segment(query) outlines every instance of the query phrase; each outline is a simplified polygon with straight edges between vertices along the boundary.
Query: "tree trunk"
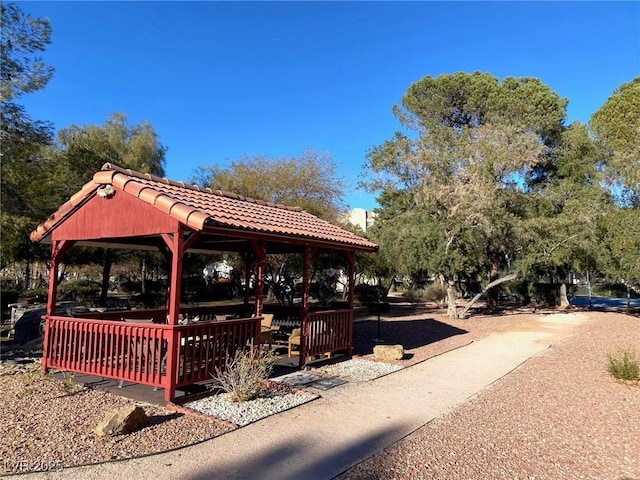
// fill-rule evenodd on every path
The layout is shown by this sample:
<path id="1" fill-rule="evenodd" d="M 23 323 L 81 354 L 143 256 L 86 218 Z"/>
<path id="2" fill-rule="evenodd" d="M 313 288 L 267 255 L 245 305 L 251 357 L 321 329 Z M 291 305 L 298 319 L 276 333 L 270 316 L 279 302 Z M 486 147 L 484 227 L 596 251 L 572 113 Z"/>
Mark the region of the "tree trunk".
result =
<path id="1" fill-rule="evenodd" d="M 110 249 L 105 249 L 105 259 L 103 269 L 102 278 L 101 293 L 99 302 L 101 307 L 106 307 L 109 285 L 110 273 L 113 261 L 113 251 Z"/>
<path id="2" fill-rule="evenodd" d="M 30 259 L 27 259 L 25 263 L 25 279 L 24 284 L 26 289 L 30 289 L 32 288 L 31 281 L 32 277 L 31 272 L 31 263 Z"/>
<path id="3" fill-rule="evenodd" d="M 494 282 L 499 279 L 499 263 L 495 255 L 491 255 L 490 258 L 491 266 L 490 264 L 489 283 L 490 285 Z M 492 289 L 487 292 L 487 310 L 496 310 L 498 307 L 498 290 Z"/>
<path id="4" fill-rule="evenodd" d="M 146 263 L 147 258 L 147 254 L 145 253 L 142 258 L 141 261 L 141 294 L 144 296 L 146 292 L 146 286 L 145 282 L 146 278 L 147 262 Z"/>
<path id="5" fill-rule="evenodd" d="M 467 304 L 457 318 L 465 318 L 466 314 L 470 309 L 477 301 L 484 294 L 495 286 L 508 281 L 514 280 L 517 278 L 517 274 L 511 274 L 501 278 L 500 278 L 490 283 Z"/>
<path id="6" fill-rule="evenodd" d="M 560 282 L 559 297 L 559 307 L 565 309 L 572 307 L 568 299 L 567 292 L 567 287 L 566 283 L 562 282 L 561 284 Z"/>
<path id="7" fill-rule="evenodd" d="M 447 287 L 447 317 L 452 318 L 457 318 L 457 313 L 455 293 L 454 283 L 450 281 Z"/>

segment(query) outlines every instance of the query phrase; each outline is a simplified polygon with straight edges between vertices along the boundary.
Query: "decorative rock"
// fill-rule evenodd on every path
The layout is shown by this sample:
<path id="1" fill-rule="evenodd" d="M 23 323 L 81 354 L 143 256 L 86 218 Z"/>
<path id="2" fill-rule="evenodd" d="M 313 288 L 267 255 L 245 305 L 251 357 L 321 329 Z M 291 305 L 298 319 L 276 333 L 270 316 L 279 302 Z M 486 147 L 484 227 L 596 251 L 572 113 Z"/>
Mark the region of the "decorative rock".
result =
<path id="1" fill-rule="evenodd" d="M 403 346 L 398 344 L 399 345 L 378 345 L 374 346 L 374 357 L 378 360 L 386 361 L 397 360 L 401 360 L 404 356 L 404 351 Z"/>
<path id="2" fill-rule="evenodd" d="M 103 436 L 113 436 L 127 434 L 149 423 L 149 420 L 142 407 L 139 406 L 129 405 L 114 411 L 109 411 L 105 416 L 103 420 L 96 428 L 96 434 Z"/>

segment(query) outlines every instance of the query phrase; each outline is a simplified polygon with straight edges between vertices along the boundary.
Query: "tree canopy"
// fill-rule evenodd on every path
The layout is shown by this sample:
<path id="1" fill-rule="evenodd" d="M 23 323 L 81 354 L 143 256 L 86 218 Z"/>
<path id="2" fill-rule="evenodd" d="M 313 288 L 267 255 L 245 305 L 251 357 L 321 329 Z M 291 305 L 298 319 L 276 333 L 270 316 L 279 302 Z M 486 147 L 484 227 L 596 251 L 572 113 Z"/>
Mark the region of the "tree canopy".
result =
<path id="1" fill-rule="evenodd" d="M 394 111 L 400 122 L 410 133 L 396 132 L 392 139 L 369 150 L 367 166 L 374 175 L 368 187 L 380 190 L 381 220 L 378 230 L 380 238 L 395 238 L 400 224 L 405 234 L 395 242 L 383 244 L 393 250 L 390 256 L 410 260 L 400 268 L 417 271 L 430 267 L 430 273 L 450 280 L 473 273 L 487 275 L 490 281 L 497 279 L 501 269 L 507 267 L 516 247 L 513 218 L 521 215 L 523 204 L 523 178 L 544 160 L 562 130 L 567 102 L 535 78 L 506 78 L 501 82 L 490 74 L 476 72 L 444 75 L 435 78 L 428 76 L 411 85 L 402 98 L 402 106 L 395 106 Z M 402 254 L 407 243 L 420 245 L 420 255 L 411 257 Z M 384 218 L 394 218 L 388 224 Z"/>
<path id="2" fill-rule="evenodd" d="M 336 163 L 327 153 L 308 150 L 295 157 L 272 158 L 264 156 L 244 156 L 231 162 L 227 167 L 216 164 L 199 167 L 196 172 L 192 181 L 203 187 L 228 191 L 245 196 L 290 206 L 300 206 L 310 213 L 334 222 L 344 210 L 343 199 L 345 184 L 338 176 Z"/>
<path id="3" fill-rule="evenodd" d="M 359 260 L 361 270 L 372 276 L 408 276 L 417 281 L 428 278 L 459 287 L 477 291 L 483 285 L 497 285 L 506 274 L 516 275 L 528 282 L 547 281 L 563 284 L 571 272 L 590 272 L 640 290 L 640 76 L 618 86 L 587 124 L 565 124 L 567 101 L 538 79 L 525 77 L 498 78 L 487 72 L 459 72 L 432 77 L 428 75 L 409 85 L 393 111 L 400 128 L 385 141 L 368 149 L 363 185 L 377 193 L 380 206 L 371 234 L 381 247 L 378 255 Z M 30 231 L 81 187 L 106 162 L 160 176 L 164 175 L 166 150 L 149 121 L 131 125 L 123 113 L 113 113 L 103 125 L 72 125 L 55 132 L 52 123 L 31 118 L 19 102 L 21 97 L 44 88 L 55 72 L 41 57 L 51 40 L 52 28 L 47 18 L 33 18 L 14 3 L 2 3 L 0 48 L 0 153 L 2 178 L 0 224 L 2 231 L 0 266 L 24 260 L 27 266 L 42 252 L 27 240 Z M 327 153 L 308 150 L 294 157 L 243 156 L 229 163 L 204 165 L 197 169 L 192 180 L 200 186 L 231 191 L 241 195 L 302 208 L 332 222 L 340 222 L 346 209 L 343 200 L 346 185 L 337 172 L 337 164 Z M 272 286 L 283 297 L 292 295 L 298 259 L 269 258 Z M 107 251 L 102 293 L 114 255 Z M 495 292 L 489 291 L 488 305 L 495 305 Z"/>
<path id="4" fill-rule="evenodd" d="M 611 280 L 624 283 L 640 292 L 640 76 L 624 84 L 615 90 L 605 103 L 591 118 L 590 127 L 603 151 L 601 163 L 604 167 L 605 176 L 617 201 L 617 205 L 610 209 L 605 220 L 604 235 L 604 245 L 606 253 L 601 257 L 602 271 Z"/>
<path id="5" fill-rule="evenodd" d="M 46 65 L 40 55 L 50 42 L 51 26 L 48 19 L 34 18 L 24 12 L 14 3 L 1 3 L 0 8 L 2 31 L 0 39 L 0 155 L 2 186 L 0 193 L 2 206 L 0 225 L 2 232 L 1 257 L 0 262 L 3 266 L 12 261 L 30 254 L 30 248 L 27 238 L 35 217 L 41 217 L 46 209 L 43 204 L 43 197 L 38 190 L 43 178 L 41 162 L 43 148 L 51 144 L 53 137 L 53 126 L 48 122 L 31 119 L 22 105 L 15 102 L 23 95 L 34 92 L 45 87 L 54 74 L 53 67 Z"/>
<path id="6" fill-rule="evenodd" d="M 622 196 L 632 203 L 640 203 L 640 76 L 630 82 L 622 84 L 592 117 L 590 123 L 591 129 L 601 143 L 605 150 L 604 162 L 607 168 L 606 172 L 609 180 L 622 189 Z"/>

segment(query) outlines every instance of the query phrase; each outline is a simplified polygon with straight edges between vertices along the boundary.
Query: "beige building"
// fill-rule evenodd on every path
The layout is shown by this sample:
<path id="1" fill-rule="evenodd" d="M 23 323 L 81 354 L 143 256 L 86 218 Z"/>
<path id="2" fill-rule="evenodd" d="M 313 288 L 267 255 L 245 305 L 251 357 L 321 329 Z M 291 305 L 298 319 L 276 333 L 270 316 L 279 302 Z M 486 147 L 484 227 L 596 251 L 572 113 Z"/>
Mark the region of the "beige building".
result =
<path id="1" fill-rule="evenodd" d="M 368 211 L 362 208 L 354 208 L 349 212 L 348 217 L 348 221 L 352 224 L 358 226 L 365 232 L 367 232 L 369 228 L 374 223 L 376 215 L 374 211 Z"/>

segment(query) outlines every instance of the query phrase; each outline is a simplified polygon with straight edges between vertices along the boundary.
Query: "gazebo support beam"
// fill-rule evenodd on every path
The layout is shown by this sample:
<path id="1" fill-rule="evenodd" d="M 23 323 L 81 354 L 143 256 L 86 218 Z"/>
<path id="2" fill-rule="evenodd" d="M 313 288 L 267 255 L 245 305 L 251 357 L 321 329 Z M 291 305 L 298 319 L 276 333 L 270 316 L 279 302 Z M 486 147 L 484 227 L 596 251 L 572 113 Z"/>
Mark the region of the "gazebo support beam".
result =
<path id="1" fill-rule="evenodd" d="M 252 240 L 250 243 L 253 251 L 256 257 L 256 274 L 255 297 L 255 312 L 256 316 L 262 316 L 263 304 L 262 298 L 264 290 L 264 278 L 265 268 L 266 250 L 264 241 L 260 241 Z"/>
<path id="2" fill-rule="evenodd" d="M 180 227 L 173 235 L 163 234 L 162 237 L 171 251 L 170 274 L 170 287 L 168 293 L 169 297 L 168 302 L 168 322 L 172 325 L 177 325 L 180 311 L 180 299 L 183 255 L 185 250 L 185 242 L 182 230 Z M 164 392 L 165 401 L 170 401 L 175 397 L 176 379 L 175 375 L 179 352 L 178 335 L 176 330 L 172 329 L 169 337 L 168 350 L 166 369 L 167 374 L 165 379 Z"/>
<path id="3" fill-rule="evenodd" d="M 62 256 L 77 242 L 68 240 L 52 240 L 52 246 L 51 263 L 49 275 L 49 284 L 47 302 L 46 313 L 47 317 L 55 315 L 59 267 Z M 43 349 L 41 369 L 42 373 L 46 373 L 47 369 L 49 330 L 49 323 L 45 321 L 45 326 L 43 344 Z"/>
<path id="4" fill-rule="evenodd" d="M 355 251 L 342 251 L 348 263 L 348 307 L 351 311 L 351 315 L 353 315 L 354 301 L 355 273 Z M 349 331 L 349 347 L 346 354 L 350 357 L 352 356 L 353 334 L 353 326 Z M 353 325 L 353 317 L 351 320 L 351 325 Z"/>
<path id="5" fill-rule="evenodd" d="M 249 288 L 253 266 L 253 255 L 249 252 L 245 251 L 239 253 L 243 261 L 244 267 L 244 286 L 245 284 L 244 293 L 244 304 L 246 308 L 249 305 L 250 295 L 250 290 Z"/>
<path id="6" fill-rule="evenodd" d="M 308 323 L 308 310 L 309 300 L 310 282 L 311 262 L 318 249 L 316 248 L 312 248 L 308 246 L 305 250 L 303 256 L 303 271 L 302 296 L 301 321 L 301 335 L 300 348 L 299 365 L 301 369 L 306 362 L 307 350 L 306 346 L 308 338 L 310 334 L 310 326 Z"/>

